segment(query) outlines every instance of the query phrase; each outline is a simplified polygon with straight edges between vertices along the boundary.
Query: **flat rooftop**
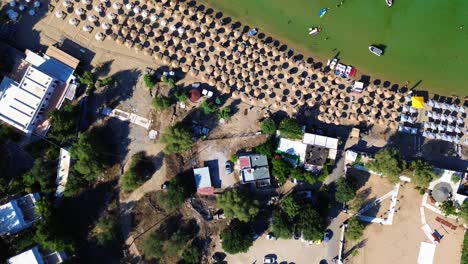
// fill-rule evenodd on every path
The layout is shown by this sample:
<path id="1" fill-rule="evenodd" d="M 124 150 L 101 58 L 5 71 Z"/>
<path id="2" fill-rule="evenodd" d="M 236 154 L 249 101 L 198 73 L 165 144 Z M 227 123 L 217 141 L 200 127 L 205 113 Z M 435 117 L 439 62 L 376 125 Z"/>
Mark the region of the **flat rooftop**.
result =
<path id="1" fill-rule="evenodd" d="M 44 262 L 40 253 L 39 252 L 38 247 L 36 246 L 13 257 L 7 260 L 7 264 L 44 264 Z"/>

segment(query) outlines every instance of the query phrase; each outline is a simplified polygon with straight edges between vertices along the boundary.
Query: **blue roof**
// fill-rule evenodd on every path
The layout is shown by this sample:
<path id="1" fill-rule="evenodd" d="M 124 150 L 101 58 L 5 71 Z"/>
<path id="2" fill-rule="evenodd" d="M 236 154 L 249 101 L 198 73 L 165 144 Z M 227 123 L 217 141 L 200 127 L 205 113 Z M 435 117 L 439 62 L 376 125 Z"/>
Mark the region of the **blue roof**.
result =
<path id="1" fill-rule="evenodd" d="M 57 60 L 53 58 L 50 58 L 46 60 L 41 64 L 37 66 L 38 70 L 63 82 L 67 82 L 71 75 L 73 74 L 74 70 L 70 67 Z"/>

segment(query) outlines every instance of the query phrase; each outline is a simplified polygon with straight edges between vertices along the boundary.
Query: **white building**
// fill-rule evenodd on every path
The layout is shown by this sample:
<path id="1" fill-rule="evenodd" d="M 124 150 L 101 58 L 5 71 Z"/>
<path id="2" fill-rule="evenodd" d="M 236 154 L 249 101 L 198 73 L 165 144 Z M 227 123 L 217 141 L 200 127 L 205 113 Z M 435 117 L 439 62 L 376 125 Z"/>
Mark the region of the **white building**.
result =
<path id="1" fill-rule="evenodd" d="M 59 165 L 57 169 L 57 175 L 56 182 L 57 188 L 55 194 L 56 197 L 62 197 L 65 190 L 65 187 L 68 179 L 70 164 L 71 157 L 69 152 L 66 149 L 62 148 L 60 150 L 60 156 Z"/>
<path id="2" fill-rule="evenodd" d="M 46 53 L 42 56 L 31 51 L 27 50 L 25 59 L 17 63 L 12 75 L 4 78 L 0 84 L 0 120 L 22 131 L 29 136 L 39 126 L 42 133 L 46 133 L 50 125 L 47 121 L 47 113 L 52 110 L 60 108 L 65 98 L 73 99 L 76 85 L 70 85 L 74 80 L 73 72 L 77 66 L 79 61 L 55 47 L 49 47 Z"/>
<path id="3" fill-rule="evenodd" d="M 15 256 L 7 260 L 7 264 L 55 264 L 62 263 L 67 257 L 65 253 L 59 252 L 53 252 L 45 256 L 40 253 L 38 247 L 36 246 Z"/>
<path id="4" fill-rule="evenodd" d="M 24 196 L 20 198 L 9 202 L 0 206 L 0 235 L 8 235 L 17 233 L 29 227 L 36 221 L 41 217 L 35 213 L 36 203 L 40 198 L 39 193 L 32 193 Z"/>

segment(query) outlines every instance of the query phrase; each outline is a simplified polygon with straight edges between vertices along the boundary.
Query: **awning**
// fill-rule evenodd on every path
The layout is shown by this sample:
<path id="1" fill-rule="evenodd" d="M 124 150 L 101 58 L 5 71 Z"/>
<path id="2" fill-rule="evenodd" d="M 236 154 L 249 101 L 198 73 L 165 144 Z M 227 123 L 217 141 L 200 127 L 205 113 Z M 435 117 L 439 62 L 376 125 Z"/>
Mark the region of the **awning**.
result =
<path id="1" fill-rule="evenodd" d="M 419 109 L 425 108 L 424 107 L 424 97 L 416 96 L 414 96 L 411 98 L 412 102 L 412 107 Z"/>

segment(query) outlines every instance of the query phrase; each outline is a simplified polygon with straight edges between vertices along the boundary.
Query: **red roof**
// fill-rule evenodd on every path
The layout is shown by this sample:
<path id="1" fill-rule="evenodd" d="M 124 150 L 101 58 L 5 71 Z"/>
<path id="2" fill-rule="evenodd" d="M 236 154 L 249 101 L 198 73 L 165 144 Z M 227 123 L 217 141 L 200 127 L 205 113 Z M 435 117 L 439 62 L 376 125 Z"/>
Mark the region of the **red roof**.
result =
<path id="1" fill-rule="evenodd" d="M 200 92 L 196 89 L 193 89 L 189 91 L 189 95 L 190 101 L 194 102 L 194 103 L 198 101 L 201 97 L 201 96 Z"/>
<path id="2" fill-rule="evenodd" d="M 241 170 L 245 168 L 249 168 L 251 167 L 250 158 L 251 157 L 243 156 L 245 157 L 240 157 L 239 160 L 239 165 Z"/>
<path id="3" fill-rule="evenodd" d="M 197 193 L 203 195 L 214 195 L 214 187 L 205 187 L 197 189 Z"/>

